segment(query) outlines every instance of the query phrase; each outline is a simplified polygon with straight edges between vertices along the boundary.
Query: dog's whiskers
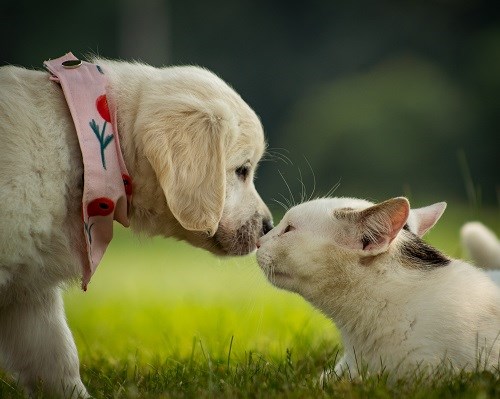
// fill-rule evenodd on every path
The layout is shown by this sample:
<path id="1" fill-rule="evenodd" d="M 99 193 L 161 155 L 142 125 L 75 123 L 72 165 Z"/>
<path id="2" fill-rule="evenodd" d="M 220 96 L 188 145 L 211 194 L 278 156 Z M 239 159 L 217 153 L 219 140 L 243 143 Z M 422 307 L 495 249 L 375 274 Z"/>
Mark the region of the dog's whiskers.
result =
<path id="1" fill-rule="evenodd" d="M 293 163 L 288 156 L 284 154 L 279 152 L 279 150 L 289 152 L 289 151 L 283 148 L 277 148 L 273 149 L 268 149 L 264 155 L 262 159 L 264 161 L 280 161 L 287 165 L 293 165 Z"/>
<path id="2" fill-rule="evenodd" d="M 255 248 L 257 241 L 262 230 L 261 219 L 258 213 L 254 213 L 256 214 L 244 224 L 237 229 L 230 237 L 230 239 L 226 238 L 224 241 L 224 249 L 227 253 L 235 255 L 243 255 L 248 253 Z"/>

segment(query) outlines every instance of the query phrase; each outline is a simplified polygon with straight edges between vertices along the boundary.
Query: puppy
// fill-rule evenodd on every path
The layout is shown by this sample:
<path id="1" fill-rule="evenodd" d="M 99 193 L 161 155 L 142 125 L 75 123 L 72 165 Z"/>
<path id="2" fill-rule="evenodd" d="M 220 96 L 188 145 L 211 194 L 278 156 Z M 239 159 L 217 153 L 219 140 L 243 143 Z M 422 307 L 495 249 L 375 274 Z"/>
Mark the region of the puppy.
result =
<path id="1" fill-rule="evenodd" d="M 22 384 L 31 390 L 41 380 L 49 393 L 67 397 L 89 396 L 80 378 L 77 351 L 65 318 L 60 288 L 64 282 L 81 277 L 86 250 L 82 218 L 83 163 L 74 125 L 60 86 L 49 79 L 49 73 L 8 66 L 0 68 L 0 306 L 0 366 L 16 374 Z M 213 73 L 198 67 L 171 67 L 160 69 L 141 64 L 95 59 L 108 78 L 107 96 L 116 106 L 119 136 L 124 160 L 133 182 L 133 196 L 128 210 L 131 229 L 137 232 L 180 239 L 219 255 L 243 255 L 254 251 L 259 237 L 272 228 L 271 214 L 254 187 L 253 179 L 256 167 L 265 149 L 263 129 L 257 116 L 235 91 Z"/>

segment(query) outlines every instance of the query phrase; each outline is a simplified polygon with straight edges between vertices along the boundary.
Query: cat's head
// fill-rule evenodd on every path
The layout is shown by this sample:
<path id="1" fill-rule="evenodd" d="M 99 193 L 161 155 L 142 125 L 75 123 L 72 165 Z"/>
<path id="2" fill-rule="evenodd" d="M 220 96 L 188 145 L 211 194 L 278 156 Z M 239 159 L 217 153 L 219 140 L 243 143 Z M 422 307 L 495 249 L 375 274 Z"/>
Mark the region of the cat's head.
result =
<path id="1" fill-rule="evenodd" d="M 259 264 L 271 282 L 278 287 L 297 292 L 309 299 L 317 289 L 333 282 L 341 284 L 357 279 L 357 273 L 362 273 L 375 257 L 391 250 L 394 241 L 402 229 L 409 230 L 417 236 L 422 236 L 437 222 L 446 207 L 446 203 L 438 203 L 427 207 L 410 210 L 410 204 L 406 198 L 398 197 L 376 204 L 361 199 L 345 198 L 324 198 L 300 204 L 290 209 L 276 227 L 260 239 L 257 257 Z"/>

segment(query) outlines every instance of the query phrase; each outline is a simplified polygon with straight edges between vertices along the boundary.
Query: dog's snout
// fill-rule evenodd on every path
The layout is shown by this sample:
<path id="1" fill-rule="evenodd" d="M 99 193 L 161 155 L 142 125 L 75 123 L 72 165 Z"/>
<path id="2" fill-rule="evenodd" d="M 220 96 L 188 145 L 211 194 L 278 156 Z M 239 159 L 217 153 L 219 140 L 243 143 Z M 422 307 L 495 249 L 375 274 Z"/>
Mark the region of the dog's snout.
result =
<path id="1" fill-rule="evenodd" d="M 272 219 L 268 218 L 264 218 L 262 222 L 262 235 L 264 235 L 266 234 L 273 229 L 274 226 L 273 225 Z"/>

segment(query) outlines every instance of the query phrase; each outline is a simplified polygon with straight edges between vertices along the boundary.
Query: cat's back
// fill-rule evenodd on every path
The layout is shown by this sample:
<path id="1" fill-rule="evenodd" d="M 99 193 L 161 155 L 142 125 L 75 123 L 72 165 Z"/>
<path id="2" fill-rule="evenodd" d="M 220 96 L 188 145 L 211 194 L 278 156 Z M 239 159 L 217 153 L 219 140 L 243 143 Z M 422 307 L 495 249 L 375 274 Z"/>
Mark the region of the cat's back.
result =
<path id="1" fill-rule="evenodd" d="M 463 261 L 453 260 L 447 266 L 431 271 L 422 283 L 422 288 L 415 295 L 409 306 L 409 312 L 414 316 L 412 337 L 415 346 L 430 356 L 442 356 L 446 352 L 456 365 L 476 364 L 481 347 L 490 351 L 492 364 L 498 363 L 500 352 L 500 289 L 489 277 L 485 272 Z"/>
<path id="2" fill-rule="evenodd" d="M 478 319 L 489 314 L 489 319 L 497 321 L 500 332 L 500 289 L 484 271 L 461 260 L 452 260 L 449 265 L 441 267 L 429 272 L 422 280 L 420 290 L 416 292 L 412 305 L 415 309 L 424 308 L 428 309 L 429 317 L 442 317 L 446 315 L 453 315 L 460 319 Z"/>

